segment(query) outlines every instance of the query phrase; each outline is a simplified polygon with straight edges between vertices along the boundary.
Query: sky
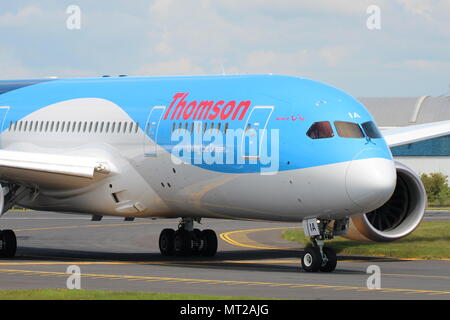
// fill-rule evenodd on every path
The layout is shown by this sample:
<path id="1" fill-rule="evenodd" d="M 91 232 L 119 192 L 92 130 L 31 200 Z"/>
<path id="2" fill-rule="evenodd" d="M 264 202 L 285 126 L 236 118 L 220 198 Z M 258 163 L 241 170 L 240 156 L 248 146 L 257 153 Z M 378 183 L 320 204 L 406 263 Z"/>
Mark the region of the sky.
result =
<path id="1" fill-rule="evenodd" d="M 0 1 L 0 79 L 42 78 L 49 77 L 94 77 L 104 75 L 150 76 L 155 75 L 238 74 L 254 74 L 269 73 L 291 75 L 316 80 L 332 85 L 358 97 L 381 96 L 411 96 L 448 94 L 450 82 L 450 0 L 276 0 L 107 0 L 37 0 Z M 79 14 L 68 10 L 72 5 L 79 9 Z M 374 13 L 373 5 L 380 10 Z"/>

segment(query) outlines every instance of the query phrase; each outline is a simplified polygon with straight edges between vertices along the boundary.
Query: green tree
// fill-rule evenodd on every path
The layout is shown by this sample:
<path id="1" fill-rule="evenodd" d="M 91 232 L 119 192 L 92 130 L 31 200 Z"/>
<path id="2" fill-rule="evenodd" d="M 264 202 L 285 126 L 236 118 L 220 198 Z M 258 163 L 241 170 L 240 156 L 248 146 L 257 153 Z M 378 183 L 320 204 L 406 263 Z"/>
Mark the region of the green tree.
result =
<path id="1" fill-rule="evenodd" d="M 422 174 L 421 179 L 424 185 L 427 195 L 429 203 L 432 204 L 444 205 L 450 197 L 450 193 L 448 183 L 448 176 L 441 173 L 431 173 L 429 174 Z"/>

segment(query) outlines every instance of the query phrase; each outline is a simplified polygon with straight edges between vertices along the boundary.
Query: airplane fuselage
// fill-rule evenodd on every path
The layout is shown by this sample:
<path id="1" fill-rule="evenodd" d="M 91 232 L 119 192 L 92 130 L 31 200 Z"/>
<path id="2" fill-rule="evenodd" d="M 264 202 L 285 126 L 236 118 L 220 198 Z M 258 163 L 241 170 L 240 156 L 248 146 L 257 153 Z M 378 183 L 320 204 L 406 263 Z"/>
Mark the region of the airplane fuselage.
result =
<path id="1" fill-rule="evenodd" d="M 0 146 L 6 150 L 102 158 L 111 164 L 110 175 L 98 175 L 93 179 L 72 176 L 36 177 L 36 196 L 23 198 L 19 204 L 33 209 L 103 215 L 164 218 L 185 217 L 202 217 L 283 221 L 299 221 L 312 217 L 336 219 L 369 212 L 387 202 L 395 187 L 396 175 L 391 153 L 381 135 L 377 135 L 372 116 L 357 100 L 339 90 L 314 81 L 292 77 L 269 75 L 249 76 L 213 76 L 179 77 L 74 79 L 0 82 L 0 108 L 3 125 Z"/>

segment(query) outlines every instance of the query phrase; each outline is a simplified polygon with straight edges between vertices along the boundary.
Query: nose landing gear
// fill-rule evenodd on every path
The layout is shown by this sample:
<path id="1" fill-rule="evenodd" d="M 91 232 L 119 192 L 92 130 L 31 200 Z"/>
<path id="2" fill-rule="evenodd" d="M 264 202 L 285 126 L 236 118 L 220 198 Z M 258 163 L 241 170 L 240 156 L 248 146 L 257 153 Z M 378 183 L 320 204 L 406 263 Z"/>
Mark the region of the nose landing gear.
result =
<path id="1" fill-rule="evenodd" d="M 324 240 L 331 240 L 335 236 L 345 234 L 348 229 L 348 218 L 340 220 L 332 220 L 310 219 L 304 221 L 304 227 L 305 235 L 310 237 L 312 245 L 305 248 L 301 261 L 302 268 L 307 272 L 315 272 L 319 271 L 324 272 L 333 272 L 337 265 L 337 261 L 336 252 L 332 249 L 328 247 L 324 247 Z"/>
<path id="2" fill-rule="evenodd" d="M 176 231 L 172 229 L 165 229 L 160 233 L 159 244 L 160 251 L 163 256 L 173 256 L 171 255 L 188 256 L 199 255 L 207 257 L 211 257 L 215 255 L 217 251 L 218 242 L 216 233 L 212 230 L 208 229 L 202 231 L 193 228 L 194 219 L 188 218 L 183 218 L 179 225 L 178 230 Z M 197 222 L 201 222 L 198 218 Z"/>

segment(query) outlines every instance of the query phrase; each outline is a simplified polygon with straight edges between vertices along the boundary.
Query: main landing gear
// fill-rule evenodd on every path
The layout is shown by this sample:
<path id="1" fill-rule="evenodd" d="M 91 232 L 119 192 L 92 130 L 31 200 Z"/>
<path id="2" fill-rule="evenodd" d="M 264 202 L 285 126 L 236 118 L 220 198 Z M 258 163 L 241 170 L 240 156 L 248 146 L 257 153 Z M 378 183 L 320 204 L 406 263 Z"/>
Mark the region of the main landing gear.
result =
<path id="1" fill-rule="evenodd" d="M 178 227 L 177 231 L 170 229 L 163 229 L 159 238 L 159 245 L 160 251 L 163 256 L 170 256 L 175 255 L 186 256 L 199 255 L 207 257 L 211 257 L 215 255 L 217 251 L 218 242 L 216 234 L 213 230 L 207 229 L 202 231 L 193 228 L 194 219 L 189 218 L 183 218 Z"/>
<path id="2" fill-rule="evenodd" d="M 337 261 L 336 252 L 332 249 L 324 246 L 324 241 L 332 239 L 335 235 L 341 235 L 346 233 L 348 229 L 348 219 L 336 220 L 309 219 L 304 221 L 304 227 L 305 235 L 311 237 L 311 245 L 305 248 L 301 261 L 302 268 L 307 272 L 315 272 L 319 271 L 324 272 L 333 272 L 337 265 Z"/>
<path id="3" fill-rule="evenodd" d="M 15 234 L 12 230 L 4 230 L 0 231 L 0 258 L 10 258 L 14 257 L 16 252 L 17 246 L 17 242 Z"/>

